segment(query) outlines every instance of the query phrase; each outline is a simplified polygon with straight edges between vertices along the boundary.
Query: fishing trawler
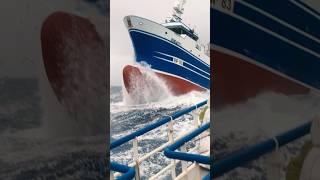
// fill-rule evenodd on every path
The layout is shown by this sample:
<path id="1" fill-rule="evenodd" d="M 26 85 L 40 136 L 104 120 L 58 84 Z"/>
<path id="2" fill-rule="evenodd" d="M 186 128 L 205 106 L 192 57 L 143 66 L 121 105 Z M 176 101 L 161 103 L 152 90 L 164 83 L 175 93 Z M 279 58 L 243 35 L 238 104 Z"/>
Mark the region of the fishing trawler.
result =
<path id="1" fill-rule="evenodd" d="M 144 18 L 135 16 L 127 16 L 124 18 L 124 22 L 129 32 L 135 52 L 135 59 L 137 63 L 147 65 L 159 78 L 163 80 L 173 94 L 178 95 L 184 94 L 194 90 L 201 91 L 209 90 L 210 86 L 210 64 L 209 57 L 206 52 L 206 47 L 200 44 L 198 40 L 199 38 L 193 29 L 182 22 L 182 15 L 184 11 L 183 5 L 185 4 L 185 0 L 180 0 L 173 9 L 173 14 L 171 18 L 166 20 L 164 24 L 160 24 Z M 136 83 L 139 83 L 139 88 L 149 89 L 152 84 L 148 79 L 144 77 L 143 71 L 141 67 L 130 65 L 126 65 L 123 70 L 123 79 L 125 87 L 128 93 L 132 94 L 137 86 Z"/>
<path id="2" fill-rule="evenodd" d="M 289 95 L 307 93 L 320 87 L 320 82 L 315 78 L 319 77 L 320 57 L 320 28 L 319 13 L 306 4 L 299 0 L 283 1 L 226 0 L 211 0 L 211 41 L 211 59 L 215 64 L 210 73 L 213 73 L 214 91 L 213 103 L 216 108 L 245 101 L 249 98 L 266 91 L 272 91 Z"/>

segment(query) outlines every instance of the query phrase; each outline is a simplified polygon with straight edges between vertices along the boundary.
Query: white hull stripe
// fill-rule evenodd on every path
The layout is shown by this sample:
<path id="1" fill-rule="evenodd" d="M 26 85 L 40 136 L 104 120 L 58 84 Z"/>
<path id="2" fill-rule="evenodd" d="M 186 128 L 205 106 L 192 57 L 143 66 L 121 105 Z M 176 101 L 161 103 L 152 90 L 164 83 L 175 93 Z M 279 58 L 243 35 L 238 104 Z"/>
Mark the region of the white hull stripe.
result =
<path id="1" fill-rule="evenodd" d="M 214 7 L 214 9 L 228 15 L 237 19 L 248 24 L 269 34 L 289 44 L 298 48 L 315 56 L 319 58 L 320 58 L 320 55 L 317 53 L 296 43 L 282 36 L 275 33 L 276 32 L 270 31 L 270 30 L 259 25 L 240 16 L 233 13 L 223 11 L 219 9 Z"/>
<path id="2" fill-rule="evenodd" d="M 299 3 L 304 3 L 302 2 L 297 2 L 297 0 L 291 0 L 289 1 L 302 9 L 315 17 L 320 20 L 320 16 L 317 14 L 313 12 L 304 6 Z"/>
<path id="3" fill-rule="evenodd" d="M 309 38 L 310 39 L 311 39 L 317 42 L 318 43 L 320 43 L 320 40 L 317 38 L 291 25 L 268 13 L 248 3 L 241 0 L 237 0 L 238 3 L 239 1 L 239 3 L 244 5 L 258 12 L 263 15 L 264 15 L 277 22 L 285 26 L 290 29 L 295 31 Z"/>
<path id="4" fill-rule="evenodd" d="M 185 61 L 182 62 L 185 63 L 197 69 L 210 76 L 210 73 L 208 73 L 205 71 L 189 63 Z M 168 57 L 180 59 L 180 58 L 174 56 L 161 52 L 156 51 L 156 53 L 158 53 L 164 55 Z"/>
<path id="5" fill-rule="evenodd" d="M 168 59 L 163 58 L 156 56 L 152 56 L 154 57 L 160 60 L 161 60 L 174 64 L 179 66 L 192 72 L 197 74 L 202 77 L 208 80 L 209 80 L 211 79 L 200 74 L 199 73 L 192 70 L 186 67 L 179 64 L 177 64 L 172 61 Z"/>

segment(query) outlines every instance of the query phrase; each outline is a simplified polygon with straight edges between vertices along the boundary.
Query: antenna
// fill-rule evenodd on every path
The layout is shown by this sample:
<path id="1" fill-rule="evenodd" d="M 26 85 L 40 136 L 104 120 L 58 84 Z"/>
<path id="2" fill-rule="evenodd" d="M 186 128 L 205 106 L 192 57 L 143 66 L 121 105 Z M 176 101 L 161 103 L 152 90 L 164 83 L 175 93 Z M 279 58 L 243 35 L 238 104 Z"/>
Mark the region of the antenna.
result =
<path id="1" fill-rule="evenodd" d="M 173 12 L 172 16 L 171 21 L 176 22 L 181 22 L 182 19 L 181 16 L 182 15 L 184 11 L 184 7 L 183 7 L 186 2 L 186 0 L 176 0 L 175 5 L 173 8 Z"/>

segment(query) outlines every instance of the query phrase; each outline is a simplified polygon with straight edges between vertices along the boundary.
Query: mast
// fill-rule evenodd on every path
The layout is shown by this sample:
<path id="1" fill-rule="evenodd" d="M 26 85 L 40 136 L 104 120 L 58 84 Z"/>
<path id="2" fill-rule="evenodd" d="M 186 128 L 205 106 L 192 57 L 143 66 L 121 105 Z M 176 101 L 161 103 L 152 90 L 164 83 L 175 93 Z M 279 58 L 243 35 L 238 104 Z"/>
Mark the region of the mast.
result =
<path id="1" fill-rule="evenodd" d="M 170 21 L 173 22 L 181 22 L 182 18 L 181 17 L 184 11 L 184 7 L 183 7 L 186 2 L 186 0 L 178 0 L 175 2 L 175 6 L 173 8 L 173 12 L 172 17 Z"/>

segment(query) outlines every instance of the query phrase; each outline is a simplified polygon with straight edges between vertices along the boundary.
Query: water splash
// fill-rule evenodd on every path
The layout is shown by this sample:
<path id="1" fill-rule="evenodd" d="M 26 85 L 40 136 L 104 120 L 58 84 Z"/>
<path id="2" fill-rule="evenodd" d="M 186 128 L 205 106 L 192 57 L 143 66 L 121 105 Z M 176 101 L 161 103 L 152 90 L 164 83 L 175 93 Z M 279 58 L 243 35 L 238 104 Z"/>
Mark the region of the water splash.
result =
<path id="1" fill-rule="evenodd" d="M 135 64 L 136 68 L 137 66 L 142 73 L 143 81 L 141 81 L 141 78 L 133 75 L 132 74 L 130 78 L 133 85 L 132 86 L 132 90 L 129 95 L 127 91 L 123 91 L 124 101 L 127 104 L 132 104 L 130 105 L 139 104 L 143 104 L 147 103 L 160 101 L 166 99 L 167 99 L 173 96 L 170 90 L 164 81 L 158 77 L 150 67 L 150 66 L 145 63 L 142 62 L 141 64 Z"/>
<path id="2" fill-rule="evenodd" d="M 128 112 L 134 110 L 152 109 L 165 108 L 172 108 L 184 106 L 190 106 L 209 99 L 210 95 L 209 91 L 207 92 L 192 91 L 186 94 L 178 96 L 170 95 L 162 98 L 157 101 L 152 102 L 148 102 L 137 104 L 133 103 L 130 101 L 128 103 L 128 98 L 131 100 L 124 87 L 120 87 L 115 90 L 115 91 L 119 91 L 119 94 L 123 94 L 121 96 L 117 95 L 115 95 L 116 93 L 111 91 L 111 98 L 113 97 L 114 98 L 109 101 L 111 101 L 110 106 L 110 113 Z"/>

